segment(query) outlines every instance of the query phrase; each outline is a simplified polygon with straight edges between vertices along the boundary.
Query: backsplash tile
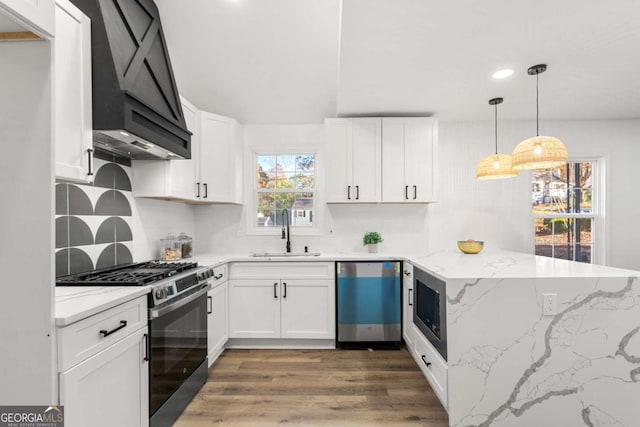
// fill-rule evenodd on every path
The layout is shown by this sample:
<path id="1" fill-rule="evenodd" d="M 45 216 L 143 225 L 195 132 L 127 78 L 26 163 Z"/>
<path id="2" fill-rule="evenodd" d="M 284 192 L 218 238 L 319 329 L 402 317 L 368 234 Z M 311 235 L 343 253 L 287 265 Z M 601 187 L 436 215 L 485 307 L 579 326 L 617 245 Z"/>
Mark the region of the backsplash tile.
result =
<path id="1" fill-rule="evenodd" d="M 96 173 L 94 185 L 56 183 L 56 276 L 71 274 L 133 262 L 132 251 L 133 242 L 132 217 L 131 169 L 129 161 L 109 154 L 101 153 L 94 158 Z"/>

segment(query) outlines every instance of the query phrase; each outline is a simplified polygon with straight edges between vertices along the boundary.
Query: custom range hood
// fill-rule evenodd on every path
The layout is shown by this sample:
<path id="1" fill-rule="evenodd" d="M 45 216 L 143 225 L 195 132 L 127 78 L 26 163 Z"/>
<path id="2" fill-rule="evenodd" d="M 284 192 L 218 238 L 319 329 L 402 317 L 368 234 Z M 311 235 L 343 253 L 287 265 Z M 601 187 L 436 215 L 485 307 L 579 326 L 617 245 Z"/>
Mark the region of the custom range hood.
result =
<path id="1" fill-rule="evenodd" d="M 161 25 L 158 9 L 152 0 L 70 0 L 91 19 L 94 146 L 137 160 L 150 159 L 167 159 L 190 158 L 191 133 L 187 129 Z"/>

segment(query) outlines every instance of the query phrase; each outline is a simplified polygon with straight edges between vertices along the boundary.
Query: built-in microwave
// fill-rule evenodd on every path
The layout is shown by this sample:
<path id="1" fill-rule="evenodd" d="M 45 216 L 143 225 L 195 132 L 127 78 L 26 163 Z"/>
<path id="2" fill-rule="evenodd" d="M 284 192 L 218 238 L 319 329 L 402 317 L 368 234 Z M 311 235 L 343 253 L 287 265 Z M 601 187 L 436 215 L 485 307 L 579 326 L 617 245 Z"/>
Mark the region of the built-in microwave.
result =
<path id="1" fill-rule="evenodd" d="M 432 275 L 417 268 L 414 269 L 413 321 L 416 326 L 446 361 L 447 359 L 447 332 L 446 309 L 446 283 Z"/>

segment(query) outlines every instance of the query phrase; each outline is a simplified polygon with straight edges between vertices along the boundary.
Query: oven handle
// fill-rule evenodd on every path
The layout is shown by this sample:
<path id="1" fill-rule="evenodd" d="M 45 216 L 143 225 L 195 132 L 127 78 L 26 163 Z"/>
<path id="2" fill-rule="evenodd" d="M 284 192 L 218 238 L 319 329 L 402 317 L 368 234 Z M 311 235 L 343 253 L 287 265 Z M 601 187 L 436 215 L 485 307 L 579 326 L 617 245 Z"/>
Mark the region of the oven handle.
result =
<path id="1" fill-rule="evenodd" d="M 150 309 L 149 312 L 150 318 L 153 319 L 157 318 L 183 306 L 193 301 L 201 296 L 206 294 L 211 288 L 211 284 L 207 283 L 204 287 L 197 291 L 176 301 L 171 301 L 170 304 L 164 307 L 155 309 Z"/>

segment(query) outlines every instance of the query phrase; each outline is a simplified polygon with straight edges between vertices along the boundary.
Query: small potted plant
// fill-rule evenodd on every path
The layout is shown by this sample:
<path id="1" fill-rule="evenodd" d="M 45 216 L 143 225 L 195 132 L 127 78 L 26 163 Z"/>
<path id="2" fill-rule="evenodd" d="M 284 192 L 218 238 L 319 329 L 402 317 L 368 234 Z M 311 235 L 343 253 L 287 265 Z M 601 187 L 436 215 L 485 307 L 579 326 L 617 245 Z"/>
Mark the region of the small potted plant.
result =
<path id="1" fill-rule="evenodd" d="M 378 250 L 378 243 L 384 242 L 382 236 L 377 232 L 367 232 L 363 238 L 363 244 L 368 246 L 368 252 L 372 253 L 376 253 Z"/>

